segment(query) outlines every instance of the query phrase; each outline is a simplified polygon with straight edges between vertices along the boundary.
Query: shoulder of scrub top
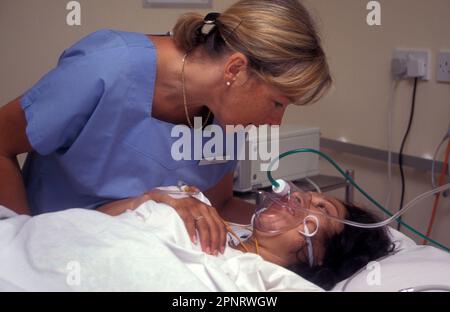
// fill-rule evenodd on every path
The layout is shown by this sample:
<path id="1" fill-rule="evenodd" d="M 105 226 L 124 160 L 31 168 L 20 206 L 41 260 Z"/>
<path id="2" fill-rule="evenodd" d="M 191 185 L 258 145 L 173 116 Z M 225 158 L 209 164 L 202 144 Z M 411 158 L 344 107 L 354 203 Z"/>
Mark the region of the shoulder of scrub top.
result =
<path id="1" fill-rule="evenodd" d="M 122 48 L 126 48 L 128 45 L 127 41 L 123 38 L 128 34 L 133 34 L 131 33 L 123 32 L 110 29 L 100 29 L 84 37 L 63 52 L 59 59 L 59 63 L 60 63 L 68 59 L 85 56 L 101 52 L 107 50 Z"/>

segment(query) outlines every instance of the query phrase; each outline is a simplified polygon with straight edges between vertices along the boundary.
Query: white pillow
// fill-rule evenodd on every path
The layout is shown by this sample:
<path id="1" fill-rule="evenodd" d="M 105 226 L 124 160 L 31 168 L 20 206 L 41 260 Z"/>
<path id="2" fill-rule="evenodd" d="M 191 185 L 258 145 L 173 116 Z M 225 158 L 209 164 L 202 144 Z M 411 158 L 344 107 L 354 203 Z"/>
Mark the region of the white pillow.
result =
<path id="1" fill-rule="evenodd" d="M 396 253 L 381 259 L 374 263 L 368 264 L 368 266 L 357 273 L 350 278 L 339 283 L 334 287 L 332 291 L 376 292 L 380 291 L 395 292 L 409 288 L 415 288 L 418 290 L 441 290 L 443 285 L 450 290 L 450 254 L 444 251 L 431 246 L 421 246 L 416 244 L 409 238 L 403 234 L 391 228 L 390 233 L 392 239 L 395 244 Z"/>

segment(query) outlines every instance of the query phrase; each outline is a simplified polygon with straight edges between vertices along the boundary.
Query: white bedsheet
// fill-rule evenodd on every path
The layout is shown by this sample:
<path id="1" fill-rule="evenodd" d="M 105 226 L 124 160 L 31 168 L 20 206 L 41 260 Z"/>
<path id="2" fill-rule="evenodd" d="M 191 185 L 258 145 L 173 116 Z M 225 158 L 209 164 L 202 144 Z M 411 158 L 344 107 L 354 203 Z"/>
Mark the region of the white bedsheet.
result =
<path id="1" fill-rule="evenodd" d="M 376 266 L 370 265 L 355 274 L 350 278 L 339 283 L 334 287 L 333 291 L 364 292 L 395 292 L 409 288 L 423 288 L 433 290 L 438 290 L 443 288 L 435 287 L 436 285 L 450 289 L 450 254 L 444 251 L 431 246 L 424 246 L 418 245 L 410 238 L 394 229 L 389 228 L 390 235 L 395 245 L 395 253 L 385 258 L 378 260 Z"/>
<path id="2" fill-rule="evenodd" d="M 134 211 L 129 211 L 118 217 L 111 217 L 95 211 L 75 209 L 33 217 L 19 216 L 0 205 L 0 290 L 5 291 L 21 290 L 32 291 L 228 291 L 321 291 L 321 289 L 293 273 L 266 261 L 254 254 L 245 254 L 227 247 L 225 254 L 217 257 L 207 255 L 200 251 L 200 247 L 191 243 L 182 221 L 172 208 L 151 201 L 142 205 Z"/>

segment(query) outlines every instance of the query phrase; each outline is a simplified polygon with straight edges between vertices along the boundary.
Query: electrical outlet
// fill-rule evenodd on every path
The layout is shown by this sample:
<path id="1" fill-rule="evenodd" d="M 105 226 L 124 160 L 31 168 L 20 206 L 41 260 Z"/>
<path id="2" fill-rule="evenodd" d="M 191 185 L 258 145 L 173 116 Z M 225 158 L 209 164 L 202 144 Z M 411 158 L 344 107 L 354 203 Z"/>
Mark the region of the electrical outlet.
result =
<path id="1" fill-rule="evenodd" d="M 449 82 L 450 84 L 450 52 L 440 52 L 438 57 L 437 70 L 437 81 L 440 82 Z"/>
<path id="2" fill-rule="evenodd" d="M 407 65 L 408 61 L 415 60 L 419 60 L 423 64 L 425 72 L 424 76 L 419 79 L 424 80 L 430 80 L 431 76 L 430 71 L 431 53 L 427 50 L 417 50 L 399 49 L 395 49 L 393 59 L 402 64 Z M 405 72 L 405 75 L 396 77 L 402 79 L 409 79 L 412 77 L 407 77 Z"/>

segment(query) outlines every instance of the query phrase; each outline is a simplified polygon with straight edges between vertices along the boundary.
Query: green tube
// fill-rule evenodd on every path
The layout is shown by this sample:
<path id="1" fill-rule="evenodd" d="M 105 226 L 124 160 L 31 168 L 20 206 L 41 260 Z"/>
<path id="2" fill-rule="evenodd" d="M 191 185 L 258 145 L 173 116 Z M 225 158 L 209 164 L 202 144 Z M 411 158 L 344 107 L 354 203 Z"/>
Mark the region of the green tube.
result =
<path id="1" fill-rule="evenodd" d="M 281 154 L 270 163 L 267 173 L 268 178 L 272 185 L 276 187 L 280 186 L 272 176 L 272 169 L 274 164 L 278 161 L 285 157 L 296 154 L 305 153 L 311 153 L 316 154 L 322 157 L 328 161 L 340 174 L 362 194 L 372 203 L 386 214 L 391 217 L 393 215 L 384 207 L 380 204 L 368 194 L 349 176 L 342 169 L 331 157 L 324 153 L 314 149 L 305 148 L 303 149 L 298 149 L 289 151 Z M 426 240 L 440 248 L 450 253 L 450 248 L 449 248 L 438 242 L 428 237 L 406 223 L 402 220 L 397 219 L 397 222 L 403 225 L 407 229 L 411 232 Z"/>

